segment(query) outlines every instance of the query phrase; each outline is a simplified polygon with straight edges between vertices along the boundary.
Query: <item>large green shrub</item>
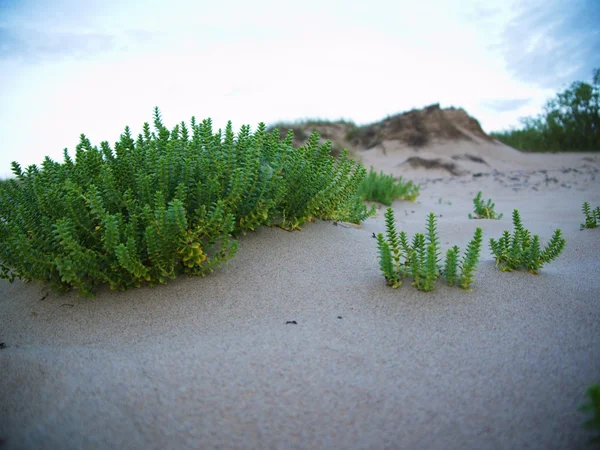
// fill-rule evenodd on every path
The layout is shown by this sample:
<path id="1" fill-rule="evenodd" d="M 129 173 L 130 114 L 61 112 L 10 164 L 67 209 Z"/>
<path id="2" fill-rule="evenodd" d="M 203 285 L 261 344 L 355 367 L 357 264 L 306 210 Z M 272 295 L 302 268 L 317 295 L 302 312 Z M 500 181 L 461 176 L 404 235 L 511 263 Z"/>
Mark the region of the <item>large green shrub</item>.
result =
<path id="1" fill-rule="evenodd" d="M 62 164 L 46 157 L 40 167 L 33 165 L 24 170 L 15 161 L 11 166 L 16 177 L 0 185 L 0 275 L 3 279 L 47 282 L 63 292 L 75 288 L 82 294 L 91 295 L 95 286 L 108 283 L 112 289 L 125 289 L 145 282 L 152 284 L 163 283 L 181 273 L 205 275 L 234 255 L 237 248 L 236 235 L 263 225 L 276 225 L 293 231 L 312 218 L 361 221 L 369 214 L 358 198 L 357 189 L 366 174 L 366 169 L 343 154 L 338 160 L 330 156 L 330 143 L 318 145 L 319 136 L 314 132 L 304 147 L 292 148 L 293 133 L 281 141 L 277 129 L 268 134 L 262 122 L 254 133 L 245 125 L 235 135 L 229 122 L 224 132 L 213 132 L 210 118 L 197 124 L 193 116 L 189 127 L 183 122 L 170 130 L 164 127 L 157 107 L 154 113 L 154 132 L 146 122 L 136 141 L 127 126 L 113 150 L 106 141 L 97 148 L 82 134 L 73 160 L 65 150 Z"/>

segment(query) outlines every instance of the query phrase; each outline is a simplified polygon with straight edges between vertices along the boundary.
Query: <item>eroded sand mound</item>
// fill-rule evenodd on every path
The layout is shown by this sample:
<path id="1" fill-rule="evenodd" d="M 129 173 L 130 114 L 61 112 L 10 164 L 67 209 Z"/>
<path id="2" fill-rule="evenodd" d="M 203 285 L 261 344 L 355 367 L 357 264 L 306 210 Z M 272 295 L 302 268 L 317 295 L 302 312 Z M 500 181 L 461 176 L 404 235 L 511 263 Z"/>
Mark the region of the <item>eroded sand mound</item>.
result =
<path id="1" fill-rule="evenodd" d="M 339 155 L 344 148 L 348 149 L 352 157 L 359 160 L 367 167 L 397 176 L 406 176 L 423 179 L 447 176 L 465 176 L 473 174 L 517 171 L 538 168 L 545 170 L 559 169 L 563 167 L 579 167 L 597 163 L 596 156 L 584 153 L 554 154 L 532 154 L 520 152 L 493 139 L 484 132 L 478 121 L 461 108 L 440 108 L 439 103 L 423 108 L 392 116 L 373 124 L 361 126 L 345 121 L 311 121 L 288 124 L 282 122 L 269 128 L 279 128 L 282 138 L 289 128 L 294 131 L 294 146 L 303 145 L 314 130 L 321 135 L 321 142 L 332 141 L 332 154 Z"/>
<path id="2" fill-rule="evenodd" d="M 478 121 L 467 114 L 465 110 L 453 108 L 441 109 L 438 103 L 418 110 L 413 110 L 387 118 L 377 123 L 358 128 L 355 133 L 351 133 L 351 141 L 357 148 L 368 149 L 378 146 L 385 141 L 393 140 L 415 148 L 420 148 L 439 140 L 473 140 L 478 139 L 488 142 L 493 141 L 482 129 Z"/>
<path id="3" fill-rule="evenodd" d="M 459 140 L 493 142 L 491 138 L 483 131 L 478 121 L 468 115 L 463 108 L 450 108 L 442 109 L 439 104 L 434 104 L 422 109 L 416 109 L 389 117 L 373 124 L 358 126 L 351 122 L 345 121 L 328 121 L 314 120 L 292 123 L 277 123 L 269 127 L 270 131 L 278 127 L 282 138 L 290 129 L 294 131 L 294 145 L 299 146 L 304 144 L 312 132 L 316 131 L 320 134 L 322 141 L 331 140 L 333 149 L 336 154 L 344 148 L 348 148 L 352 152 L 359 150 L 367 150 L 379 146 L 386 141 L 395 141 L 406 145 L 410 147 L 419 148 L 440 140 Z"/>

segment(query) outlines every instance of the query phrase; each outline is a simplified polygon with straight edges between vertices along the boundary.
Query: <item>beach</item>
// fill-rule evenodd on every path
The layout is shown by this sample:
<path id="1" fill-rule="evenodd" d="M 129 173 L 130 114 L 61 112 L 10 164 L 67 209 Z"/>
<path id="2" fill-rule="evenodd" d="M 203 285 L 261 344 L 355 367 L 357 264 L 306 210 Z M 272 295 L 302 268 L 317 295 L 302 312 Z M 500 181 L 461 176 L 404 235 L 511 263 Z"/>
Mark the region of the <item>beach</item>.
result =
<path id="1" fill-rule="evenodd" d="M 585 388 L 600 379 L 600 229 L 581 229 L 583 201 L 600 207 L 600 158 L 594 154 L 524 154 L 499 144 L 479 142 L 474 138 L 470 143 L 433 145 L 424 151 L 387 145 L 360 153 L 363 164 L 421 183 L 421 192 L 415 202 L 397 201 L 393 204 L 398 231 L 424 232 L 428 213 L 436 214 L 442 249 L 457 245 L 464 249 L 478 226 L 484 230 L 482 253 L 471 292 L 446 285 L 441 278 L 432 292 L 420 292 L 407 281 L 396 290 L 387 286 L 379 268 L 375 234 L 385 231 L 382 205 L 377 217 L 369 218 L 359 227 L 319 219 L 296 232 L 266 227 L 240 237 L 238 254 L 224 267 L 203 278 L 180 277 L 166 285 L 119 292 L 99 288 L 94 299 L 78 298 L 75 293 L 60 295 L 39 284 L 0 281 L 0 375 L 0 449 L 202 448 L 267 449 L 498 449 L 505 448 L 560 449 L 587 448 L 588 433 L 580 427 L 585 417 L 576 407 L 585 401 Z M 500 272 L 489 249 L 489 240 L 512 228 L 511 213 L 518 208 L 524 226 L 546 243 L 558 227 L 566 239 L 565 251 L 536 275 L 523 271 Z M 504 216 L 499 220 L 469 220 L 478 191 Z"/>

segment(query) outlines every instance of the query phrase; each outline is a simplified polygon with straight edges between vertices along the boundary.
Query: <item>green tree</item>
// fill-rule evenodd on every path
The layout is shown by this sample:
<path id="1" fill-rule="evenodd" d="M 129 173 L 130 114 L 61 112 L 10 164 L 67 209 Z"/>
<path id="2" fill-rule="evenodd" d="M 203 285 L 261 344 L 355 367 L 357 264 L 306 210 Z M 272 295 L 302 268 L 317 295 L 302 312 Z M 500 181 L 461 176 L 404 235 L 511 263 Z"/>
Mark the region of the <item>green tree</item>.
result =
<path id="1" fill-rule="evenodd" d="M 600 151 L 600 68 L 594 70 L 592 84 L 579 81 L 573 82 L 569 88 L 557 94 L 555 98 L 548 101 L 544 108 L 544 113 L 534 117 L 520 118 L 523 128 L 491 134 L 492 136 L 506 144 L 525 151 Z"/>

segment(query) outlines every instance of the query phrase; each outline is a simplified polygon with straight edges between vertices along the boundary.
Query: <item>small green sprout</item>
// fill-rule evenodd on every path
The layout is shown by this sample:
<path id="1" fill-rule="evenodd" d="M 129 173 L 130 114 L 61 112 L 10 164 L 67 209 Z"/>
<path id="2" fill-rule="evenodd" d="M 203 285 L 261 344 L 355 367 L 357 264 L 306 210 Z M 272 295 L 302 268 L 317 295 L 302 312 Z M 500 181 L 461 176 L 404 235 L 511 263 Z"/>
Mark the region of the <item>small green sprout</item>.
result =
<path id="1" fill-rule="evenodd" d="M 503 216 L 502 212 L 499 214 L 494 211 L 495 205 L 489 198 L 486 203 L 482 198 L 482 193 L 480 190 L 477 195 L 473 200 L 474 204 L 475 214 L 476 215 L 468 214 L 469 219 L 501 219 Z"/>
<path id="2" fill-rule="evenodd" d="M 598 227 L 598 222 L 600 222 L 600 206 L 592 210 L 588 202 L 584 202 L 582 208 L 585 218 L 585 223 L 581 224 L 581 228 L 594 228 Z"/>
<path id="3" fill-rule="evenodd" d="M 468 244 L 460 266 L 461 272 L 459 280 L 460 280 L 460 287 L 466 290 L 470 289 L 470 285 L 474 282 L 474 273 L 476 270 L 478 264 L 482 241 L 483 233 L 482 229 L 478 227 L 475 231 L 473 239 Z"/>
<path id="4" fill-rule="evenodd" d="M 453 286 L 458 283 L 458 275 L 457 271 L 458 265 L 458 255 L 460 250 L 458 246 L 454 245 L 453 247 L 447 250 L 446 255 L 444 270 L 444 276 L 449 286 Z"/>

